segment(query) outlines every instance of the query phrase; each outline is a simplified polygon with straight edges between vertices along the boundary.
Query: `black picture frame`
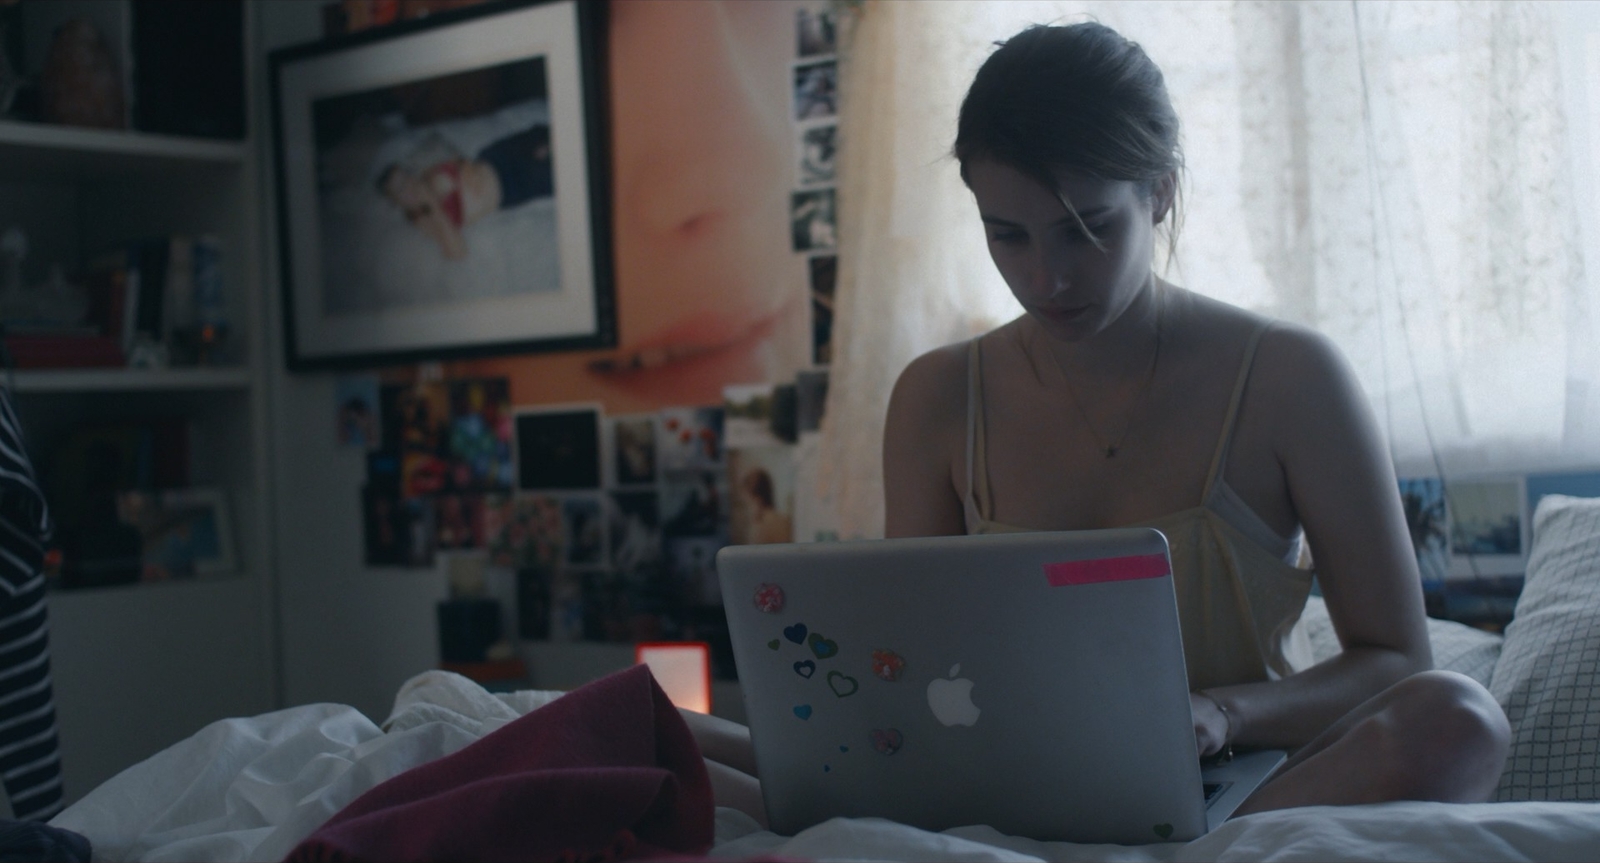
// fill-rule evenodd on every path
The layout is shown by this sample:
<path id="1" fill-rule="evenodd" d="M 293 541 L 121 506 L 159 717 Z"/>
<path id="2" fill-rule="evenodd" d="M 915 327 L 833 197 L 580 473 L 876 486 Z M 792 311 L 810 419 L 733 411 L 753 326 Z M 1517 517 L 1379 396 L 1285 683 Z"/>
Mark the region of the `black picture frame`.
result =
<path id="1" fill-rule="evenodd" d="M 616 344 L 604 48 L 605 4 L 580 0 L 502 0 L 275 51 L 269 55 L 280 276 L 286 363 L 291 372 L 372 367 L 476 356 L 602 349 Z"/>

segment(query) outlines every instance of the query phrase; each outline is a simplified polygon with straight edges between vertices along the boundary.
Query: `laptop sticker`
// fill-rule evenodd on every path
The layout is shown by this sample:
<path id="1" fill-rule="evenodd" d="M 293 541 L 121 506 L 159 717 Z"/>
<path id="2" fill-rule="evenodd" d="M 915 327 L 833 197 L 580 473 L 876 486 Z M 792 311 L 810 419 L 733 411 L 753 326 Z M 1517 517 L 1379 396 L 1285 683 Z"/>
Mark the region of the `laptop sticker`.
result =
<path id="1" fill-rule="evenodd" d="M 905 659 L 893 651 L 885 649 L 880 649 L 872 651 L 872 669 L 875 676 L 884 681 L 891 682 L 898 680 L 901 673 L 905 666 Z"/>
<path id="2" fill-rule="evenodd" d="M 808 630 L 805 624 L 798 623 L 783 629 L 784 636 L 792 642 L 798 644 L 804 644 Z"/>
<path id="3" fill-rule="evenodd" d="M 762 583 L 757 587 L 754 597 L 755 607 L 760 611 L 766 613 L 776 613 L 781 612 L 785 605 L 785 594 L 779 585 L 771 583 Z"/>
<path id="4" fill-rule="evenodd" d="M 844 674 L 838 671 L 830 671 L 827 676 L 827 681 L 830 688 L 837 697 L 842 698 L 848 697 L 856 693 L 859 689 L 859 682 L 853 677 Z"/>
<path id="5" fill-rule="evenodd" d="M 1166 554 L 1152 554 L 1043 564 L 1043 568 L 1048 582 L 1052 587 L 1074 586 L 1105 582 L 1157 578 L 1170 574 L 1170 567 Z"/>
<path id="6" fill-rule="evenodd" d="M 841 753 L 848 753 L 849 749 L 848 745 L 839 745 L 839 749 Z"/>
<path id="7" fill-rule="evenodd" d="M 1165 840 L 1169 839 L 1172 835 L 1174 831 L 1173 825 L 1166 823 L 1154 825 L 1153 831 L 1160 839 Z"/>
<path id="8" fill-rule="evenodd" d="M 836 642 L 826 638 L 818 633 L 812 633 L 809 637 L 809 646 L 818 659 L 829 659 L 838 653 L 839 648 Z"/>
<path id="9" fill-rule="evenodd" d="M 893 755 L 903 746 L 903 735 L 898 729 L 890 728 L 888 729 L 875 729 L 870 732 L 870 739 L 874 750 L 885 755 Z"/>
<path id="10" fill-rule="evenodd" d="M 803 720 L 809 720 L 812 714 L 812 707 L 808 704 L 802 704 L 793 708 L 794 715 Z"/>
<path id="11" fill-rule="evenodd" d="M 816 663 L 810 660 L 805 660 L 793 663 L 793 667 L 796 673 L 805 678 L 809 679 L 814 673 L 816 669 Z"/>
<path id="12" fill-rule="evenodd" d="M 780 641 L 777 639 L 771 639 L 767 644 L 768 648 L 772 650 L 778 650 L 780 646 Z"/>

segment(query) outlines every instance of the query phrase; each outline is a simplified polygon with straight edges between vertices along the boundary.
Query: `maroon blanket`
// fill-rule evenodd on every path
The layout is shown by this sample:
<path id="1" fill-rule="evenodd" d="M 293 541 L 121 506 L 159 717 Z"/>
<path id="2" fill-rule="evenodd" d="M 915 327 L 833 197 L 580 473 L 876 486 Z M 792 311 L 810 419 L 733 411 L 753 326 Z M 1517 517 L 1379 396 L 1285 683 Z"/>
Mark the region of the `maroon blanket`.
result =
<path id="1" fill-rule="evenodd" d="M 294 849 L 289 861 L 336 860 L 606 860 L 636 855 L 660 857 L 705 853 L 713 841 L 713 797 L 705 766 L 691 732 L 645 666 L 639 665 L 588 684 L 507 725 L 454 754 L 407 771 L 367 791 Z"/>

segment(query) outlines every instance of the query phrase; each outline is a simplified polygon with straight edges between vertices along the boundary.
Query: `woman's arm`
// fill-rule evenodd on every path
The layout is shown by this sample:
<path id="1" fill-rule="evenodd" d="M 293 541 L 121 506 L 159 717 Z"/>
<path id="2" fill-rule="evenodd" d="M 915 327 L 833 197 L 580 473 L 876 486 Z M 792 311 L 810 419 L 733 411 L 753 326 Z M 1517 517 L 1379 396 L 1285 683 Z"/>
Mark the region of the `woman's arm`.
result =
<path id="1" fill-rule="evenodd" d="M 427 207 L 427 212 L 415 220 L 415 224 L 438 243 L 442 253 L 447 259 L 458 260 L 466 256 L 467 249 L 463 233 L 444 213 L 438 205 Z"/>
<path id="2" fill-rule="evenodd" d="M 912 362 L 900 375 L 890 399 L 884 437 L 885 536 L 891 537 L 957 535 L 966 533 L 961 500 L 952 474 L 958 464 L 965 471 L 966 343 L 930 351 Z"/>
<path id="3" fill-rule="evenodd" d="M 1266 417 L 1291 498 L 1316 557 L 1318 579 L 1343 653 L 1281 681 L 1218 688 L 1209 691 L 1224 707 L 1233 725 L 1233 743 L 1254 747 L 1292 748 L 1305 744 L 1349 710 L 1401 679 L 1432 666 L 1419 576 L 1389 454 L 1357 379 L 1338 349 L 1323 336 L 1295 327 L 1272 331 L 1262 343 L 1249 398 Z M 1196 709 L 1216 714 L 1215 707 L 1201 703 Z"/>

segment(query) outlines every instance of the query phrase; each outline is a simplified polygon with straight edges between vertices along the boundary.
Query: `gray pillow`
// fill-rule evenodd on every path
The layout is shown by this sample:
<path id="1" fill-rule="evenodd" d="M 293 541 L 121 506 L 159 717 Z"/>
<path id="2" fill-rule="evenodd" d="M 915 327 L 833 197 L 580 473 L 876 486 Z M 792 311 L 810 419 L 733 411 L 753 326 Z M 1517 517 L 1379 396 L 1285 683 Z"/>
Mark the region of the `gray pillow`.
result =
<path id="1" fill-rule="evenodd" d="M 1533 517 L 1533 540 L 1525 585 L 1507 630 L 1501 655 L 1492 675 L 1490 689 L 1506 711 L 1513 729 L 1510 756 L 1496 793 L 1497 800 L 1600 800 L 1600 499 L 1548 495 L 1541 500 Z"/>

